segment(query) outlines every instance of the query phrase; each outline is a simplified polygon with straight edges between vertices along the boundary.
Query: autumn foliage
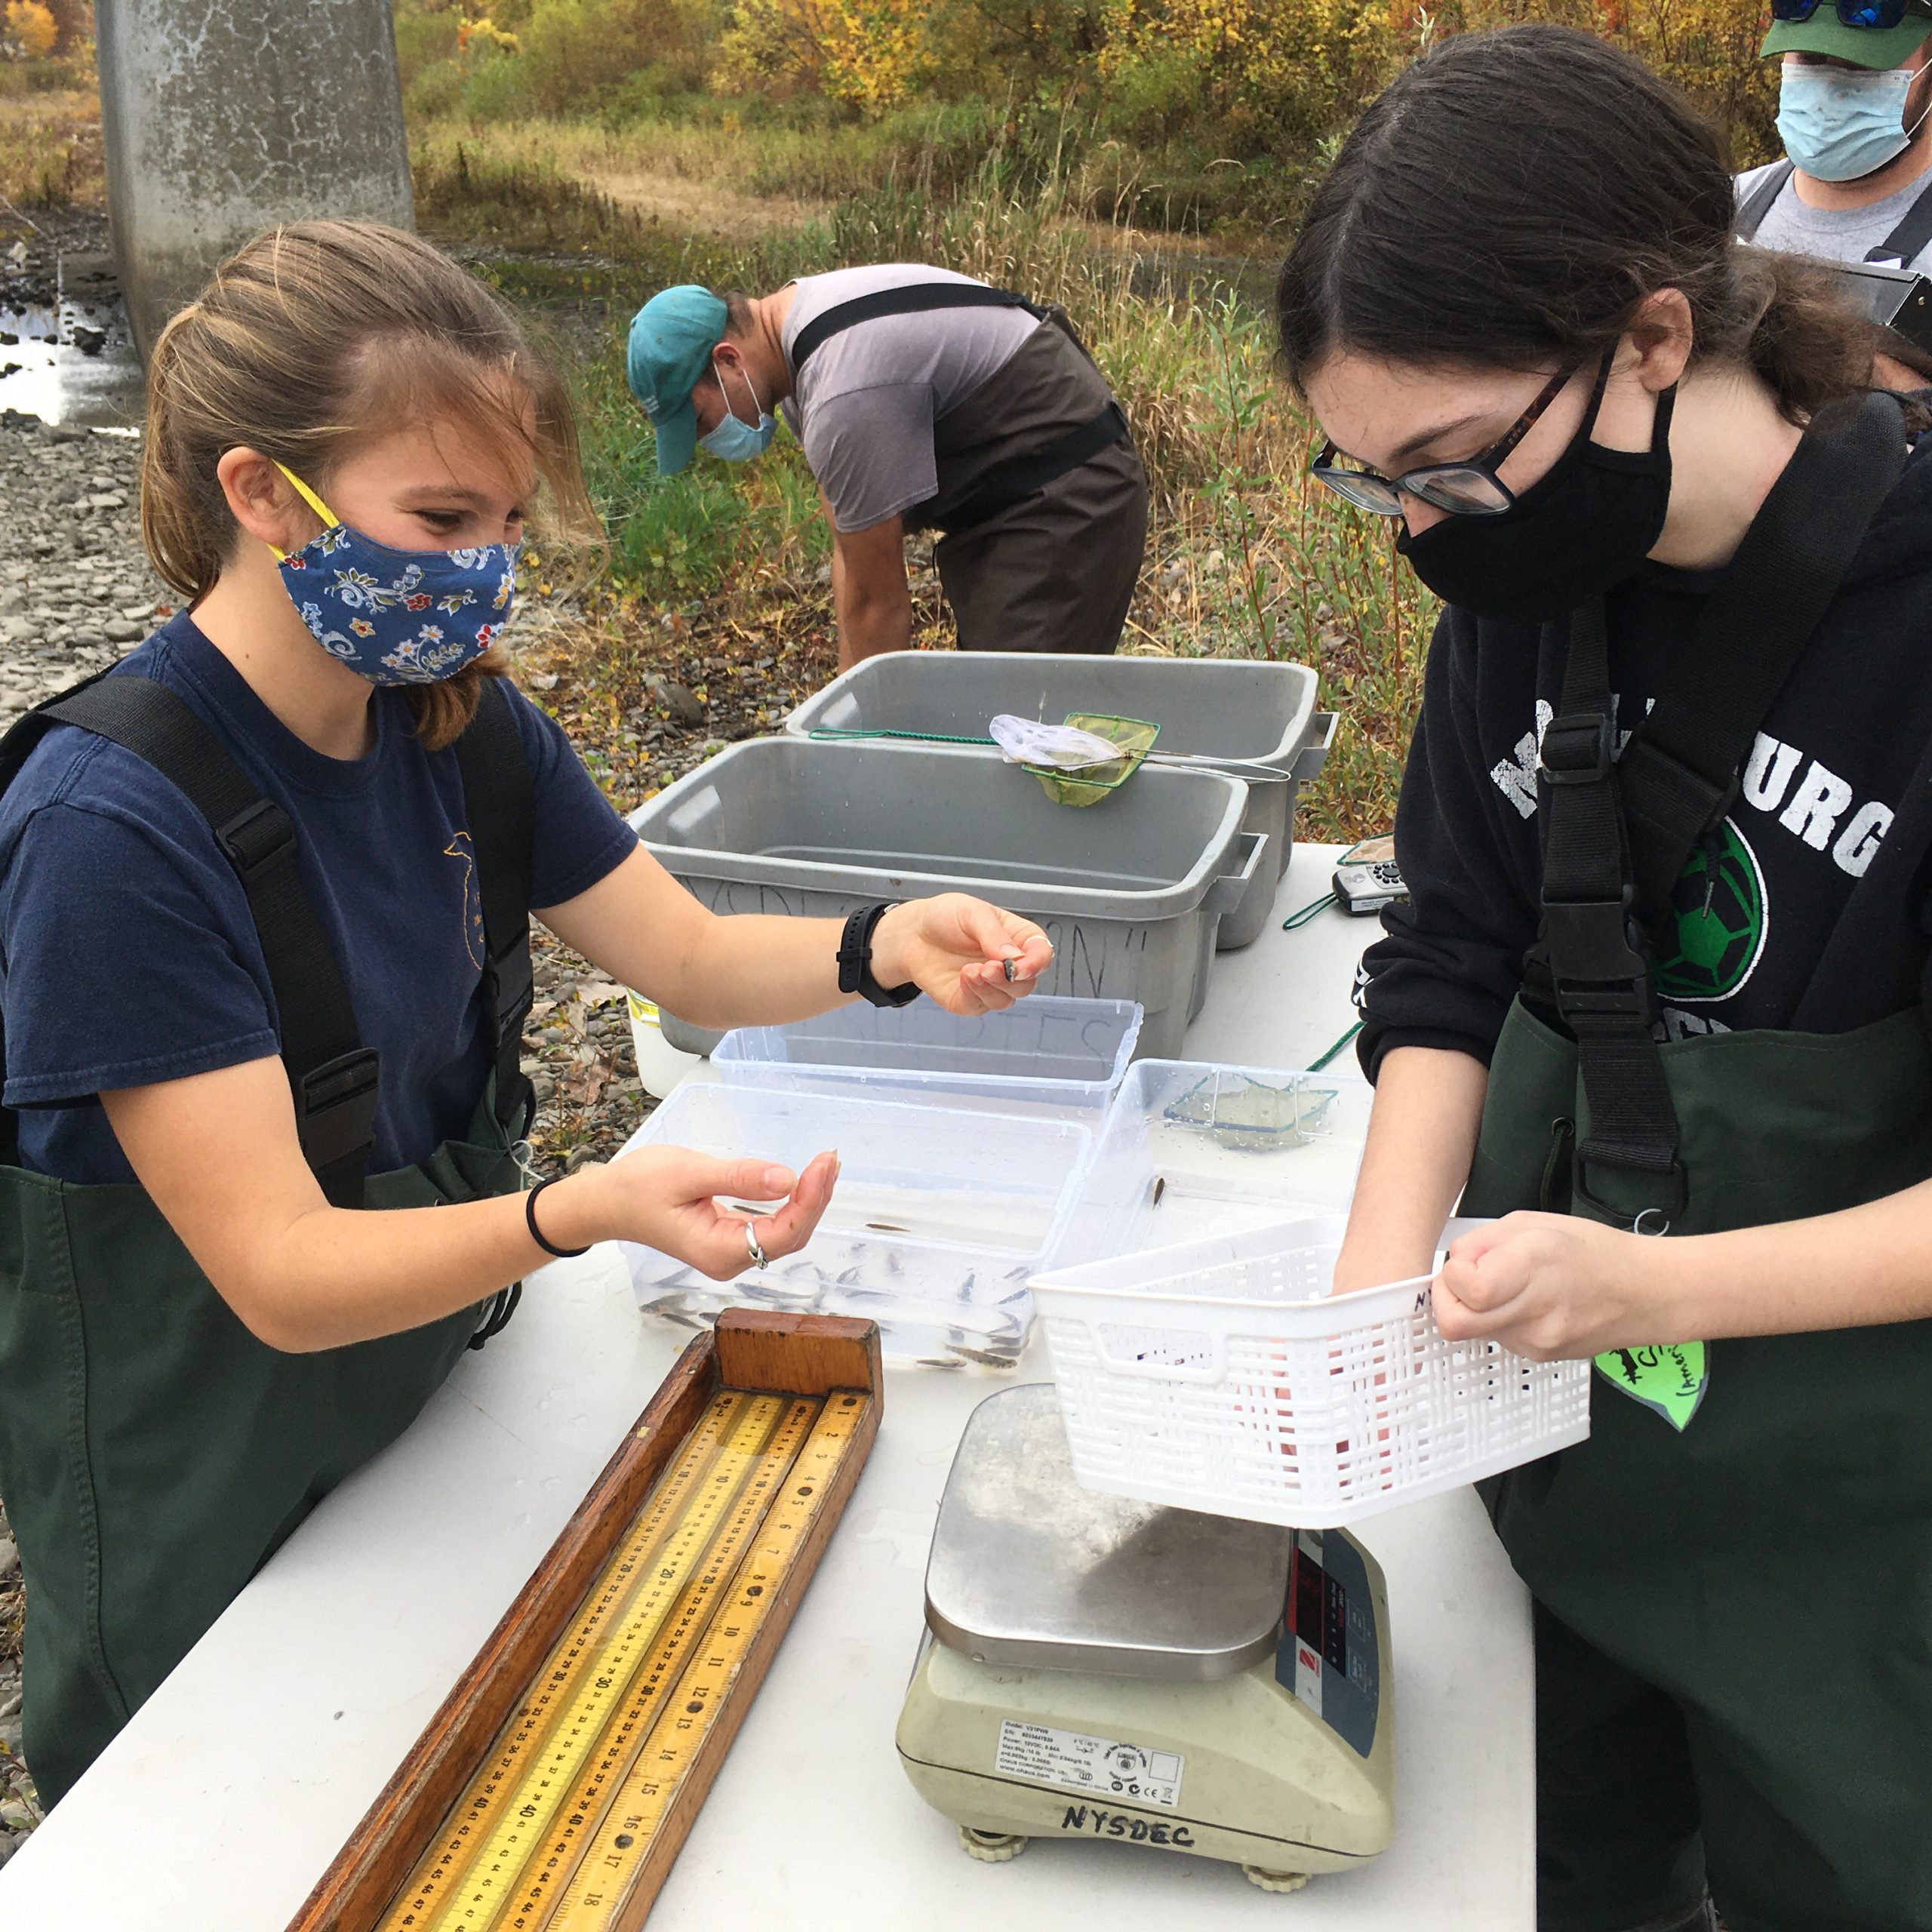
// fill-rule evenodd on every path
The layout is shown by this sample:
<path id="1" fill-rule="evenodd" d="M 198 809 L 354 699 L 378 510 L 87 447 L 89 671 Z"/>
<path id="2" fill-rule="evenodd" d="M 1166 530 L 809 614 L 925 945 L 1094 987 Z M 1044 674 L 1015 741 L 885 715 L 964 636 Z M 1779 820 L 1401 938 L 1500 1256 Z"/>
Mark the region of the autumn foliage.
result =
<path id="1" fill-rule="evenodd" d="M 43 60 L 53 54 L 60 37 L 60 25 L 51 8 L 41 0 L 7 0 L 4 13 L 4 43 L 9 54 L 16 59 Z"/>
<path id="2" fill-rule="evenodd" d="M 433 47 L 448 51 L 438 112 L 463 103 L 473 115 L 608 114 L 626 103 L 680 93 L 781 103 L 817 100 L 843 113 L 871 120 L 922 104 L 984 101 L 1078 118 L 1092 136 L 1149 152 L 1189 147 L 1201 156 L 1308 165 L 1403 63 L 1447 35 L 1530 19 L 1560 21 L 1595 32 L 1627 48 L 1682 85 L 1727 132 L 1739 165 L 1774 154 L 1775 70 L 1758 57 L 1764 13 L 1731 0 L 396 0 L 406 78 Z M 38 0 L 14 0 L 8 14 L 39 10 Z"/>

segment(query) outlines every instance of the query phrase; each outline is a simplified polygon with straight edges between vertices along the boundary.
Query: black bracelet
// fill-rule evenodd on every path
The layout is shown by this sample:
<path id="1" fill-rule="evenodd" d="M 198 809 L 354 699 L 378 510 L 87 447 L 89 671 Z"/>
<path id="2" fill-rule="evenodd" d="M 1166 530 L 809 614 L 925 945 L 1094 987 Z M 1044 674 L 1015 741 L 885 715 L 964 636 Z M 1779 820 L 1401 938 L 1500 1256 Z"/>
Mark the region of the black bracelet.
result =
<path id="1" fill-rule="evenodd" d="M 588 1247 L 565 1248 L 555 1246 L 538 1229 L 535 1215 L 535 1204 L 540 1194 L 562 1177 L 552 1176 L 537 1183 L 525 1194 L 525 1217 L 528 1231 L 537 1245 L 550 1256 L 561 1259 L 577 1258 L 589 1252 Z"/>
<path id="2" fill-rule="evenodd" d="M 885 902 L 859 909 L 846 918 L 836 958 L 838 968 L 838 986 L 841 993 L 857 993 L 875 1006 L 894 1008 L 905 1006 L 918 996 L 920 989 L 916 982 L 908 982 L 894 989 L 883 988 L 871 971 L 871 941 L 873 931 L 884 914 L 900 902 Z"/>

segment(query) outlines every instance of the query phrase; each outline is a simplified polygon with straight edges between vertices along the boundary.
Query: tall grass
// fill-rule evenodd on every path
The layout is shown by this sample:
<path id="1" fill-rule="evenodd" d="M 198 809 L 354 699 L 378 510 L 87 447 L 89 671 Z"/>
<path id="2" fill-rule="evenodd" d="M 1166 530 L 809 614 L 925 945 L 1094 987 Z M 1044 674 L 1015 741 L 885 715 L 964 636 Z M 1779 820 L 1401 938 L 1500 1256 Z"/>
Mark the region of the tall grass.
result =
<path id="1" fill-rule="evenodd" d="M 17 211 L 37 208 L 97 207 L 104 203 L 105 191 L 97 99 L 91 89 L 69 86 L 27 91 L 23 88 L 0 88 L 5 108 L 0 114 L 0 200 Z M 23 65 L 0 65 L 0 78 L 16 79 L 23 76 Z M 65 63 L 31 63 L 66 79 Z"/>

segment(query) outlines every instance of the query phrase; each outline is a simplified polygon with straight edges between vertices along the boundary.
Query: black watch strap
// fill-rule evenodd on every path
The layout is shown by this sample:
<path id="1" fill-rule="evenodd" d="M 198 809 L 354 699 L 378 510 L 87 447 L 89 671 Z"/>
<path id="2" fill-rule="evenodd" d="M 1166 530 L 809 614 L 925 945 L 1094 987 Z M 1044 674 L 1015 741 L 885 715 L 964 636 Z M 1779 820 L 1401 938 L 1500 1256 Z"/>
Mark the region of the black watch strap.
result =
<path id="1" fill-rule="evenodd" d="M 898 902 L 887 902 L 858 909 L 845 921 L 837 955 L 838 990 L 844 994 L 857 993 L 876 1007 L 904 1007 L 918 997 L 920 989 L 915 982 L 909 982 L 891 989 L 882 986 L 871 971 L 871 940 L 878 921 Z"/>

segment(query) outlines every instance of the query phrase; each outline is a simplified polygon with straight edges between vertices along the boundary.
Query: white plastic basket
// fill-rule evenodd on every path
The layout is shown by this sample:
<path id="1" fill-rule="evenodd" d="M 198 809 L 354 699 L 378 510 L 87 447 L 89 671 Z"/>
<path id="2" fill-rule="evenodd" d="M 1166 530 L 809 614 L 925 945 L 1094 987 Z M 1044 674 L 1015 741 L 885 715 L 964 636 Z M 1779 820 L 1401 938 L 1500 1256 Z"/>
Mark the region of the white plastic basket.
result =
<path id="1" fill-rule="evenodd" d="M 1346 1222 L 1334 1217 L 1306 1219 L 1036 1275 L 1032 1282 L 1079 1482 L 1089 1489 L 1218 1514 L 1311 1528 L 1332 1527 L 1506 1470 L 1583 1438 L 1589 1432 L 1587 1362 L 1535 1363 L 1488 1342 L 1451 1343 L 1436 1327 L 1426 1276 L 1331 1297 L 1327 1290 Z M 1475 1223 L 1451 1223 L 1444 1243 Z"/>

